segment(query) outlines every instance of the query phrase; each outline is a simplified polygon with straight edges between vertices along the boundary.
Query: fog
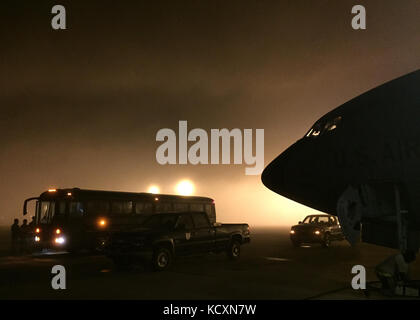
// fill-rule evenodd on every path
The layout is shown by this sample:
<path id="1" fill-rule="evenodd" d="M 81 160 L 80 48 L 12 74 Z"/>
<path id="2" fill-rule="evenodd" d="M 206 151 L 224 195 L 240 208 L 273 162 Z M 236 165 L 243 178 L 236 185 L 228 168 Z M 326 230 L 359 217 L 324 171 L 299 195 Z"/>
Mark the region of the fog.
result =
<path id="1" fill-rule="evenodd" d="M 311 125 L 323 114 L 352 98 L 382 83 L 420 68 L 420 41 L 420 2 L 406 0 L 403 7 L 392 1 L 358 1 L 366 6 L 368 15 L 367 30 L 355 31 L 350 26 L 352 1 L 274 1 L 233 1 L 229 2 L 157 1 L 140 3 L 103 1 L 62 2 L 68 13 L 68 30 L 55 31 L 50 28 L 50 6 L 46 3 L 24 1 L 2 4 L 0 65 L 2 72 L 0 78 L 0 169 L 1 175 L 0 224 L 11 224 L 13 217 L 21 217 L 23 199 L 38 195 L 50 187 L 75 187 L 106 190 L 145 191 L 150 184 L 157 184 L 163 193 L 173 193 L 175 184 L 186 177 L 195 183 L 197 194 L 215 198 L 218 220 L 222 222 L 247 222 L 251 225 L 291 225 L 314 211 L 275 194 L 263 186 L 259 176 L 245 176 L 245 165 L 158 165 L 154 155 L 159 144 L 154 138 L 160 128 L 178 129 L 178 120 L 187 120 L 189 128 L 216 128 L 265 129 L 265 161 L 266 165 L 288 146 L 304 135 Z"/>

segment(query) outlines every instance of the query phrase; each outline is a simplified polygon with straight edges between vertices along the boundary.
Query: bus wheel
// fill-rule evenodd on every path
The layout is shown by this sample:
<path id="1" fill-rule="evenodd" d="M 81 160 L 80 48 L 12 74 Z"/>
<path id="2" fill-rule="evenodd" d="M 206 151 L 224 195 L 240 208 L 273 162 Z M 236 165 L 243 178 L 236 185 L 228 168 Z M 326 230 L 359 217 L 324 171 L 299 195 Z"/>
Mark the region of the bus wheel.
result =
<path id="1" fill-rule="evenodd" d="M 240 257 L 241 249 L 241 245 L 239 241 L 237 240 L 233 240 L 229 245 L 227 250 L 227 254 L 230 259 L 235 260 L 239 258 Z"/>
<path id="2" fill-rule="evenodd" d="M 162 247 L 158 247 L 154 252 L 152 260 L 152 265 L 154 270 L 157 271 L 163 271 L 169 268 L 172 262 L 172 255 L 170 251 L 166 248 Z"/>

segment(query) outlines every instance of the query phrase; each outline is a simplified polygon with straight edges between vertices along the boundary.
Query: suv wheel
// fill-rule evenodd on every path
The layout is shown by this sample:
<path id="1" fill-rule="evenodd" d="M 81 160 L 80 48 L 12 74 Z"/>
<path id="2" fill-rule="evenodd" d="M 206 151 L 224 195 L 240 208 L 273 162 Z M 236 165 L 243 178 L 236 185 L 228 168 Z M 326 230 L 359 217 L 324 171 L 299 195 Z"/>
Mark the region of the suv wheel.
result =
<path id="1" fill-rule="evenodd" d="M 233 240 L 229 245 L 227 251 L 228 257 L 233 260 L 235 260 L 239 258 L 240 257 L 241 249 L 241 245 L 239 241 L 237 240 Z"/>
<path id="2" fill-rule="evenodd" d="M 295 247 L 300 247 L 301 245 L 301 243 L 300 242 L 296 240 L 292 240 L 292 245 Z"/>
<path id="3" fill-rule="evenodd" d="M 166 248 L 162 247 L 160 247 L 155 250 L 153 257 L 153 262 L 152 260 L 153 267 L 155 271 L 163 271 L 169 268 L 172 262 L 172 255 L 170 251 Z"/>
<path id="4" fill-rule="evenodd" d="M 330 247 L 331 243 L 331 239 L 329 234 L 327 232 L 324 237 L 323 246 L 323 247 L 327 248 Z"/>

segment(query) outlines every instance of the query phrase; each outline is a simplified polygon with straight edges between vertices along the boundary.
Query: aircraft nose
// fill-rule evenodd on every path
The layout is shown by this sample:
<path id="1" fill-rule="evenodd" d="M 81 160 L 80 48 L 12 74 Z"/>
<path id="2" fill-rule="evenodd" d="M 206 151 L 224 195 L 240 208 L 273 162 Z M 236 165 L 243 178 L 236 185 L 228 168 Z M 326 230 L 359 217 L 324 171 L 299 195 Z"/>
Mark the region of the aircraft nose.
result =
<path id="1" fill-rule="evenodd" d="M 270 163 L 264 170 L 261 177 L 263 183 L 266 187 L 275 192 L 280 194 L 284 191 L 285 183 L 285 170 L 287 170 L 287 164 L 289 160 L 288 157 L 289 152 L 287 150 L 281 154 Z"/>

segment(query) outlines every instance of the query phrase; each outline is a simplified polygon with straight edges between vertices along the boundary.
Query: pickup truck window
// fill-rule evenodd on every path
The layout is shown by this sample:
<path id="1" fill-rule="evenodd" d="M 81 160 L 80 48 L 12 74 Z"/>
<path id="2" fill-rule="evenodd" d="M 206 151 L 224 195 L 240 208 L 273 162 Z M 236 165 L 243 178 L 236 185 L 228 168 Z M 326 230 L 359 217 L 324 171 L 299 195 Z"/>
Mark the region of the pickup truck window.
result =
<path id="1" fill-rule="evenodd" d="M 210 226 L 208 221 L 205 215 L 206 214 L 193 214 L 193 219 L 195 227 L 196 228 L 207 228 Z"/>
<path id="2" fill-rule="evenodd" d="M 205 211 L 209 217 L 211 216 L 212 212 L 212 208 L 210 204 L 205 204 L 204 207 Z"/>
<path id="3" fill-rule="evenodd" d="M 163 229 L 172 230 L 174 227 L 177 219 L 177 215 L 152 215 L 143 222 L 141 226 L 145 228 L 158 229 Z"/>
<path id="4" fill-rule="evenodd" d="M 183 214 L 181 215 L 180 215 L 177 223 L 176 228 L 182 230 L 189 230 L 193 229 L 193 222 L 190 214 Z"/>

